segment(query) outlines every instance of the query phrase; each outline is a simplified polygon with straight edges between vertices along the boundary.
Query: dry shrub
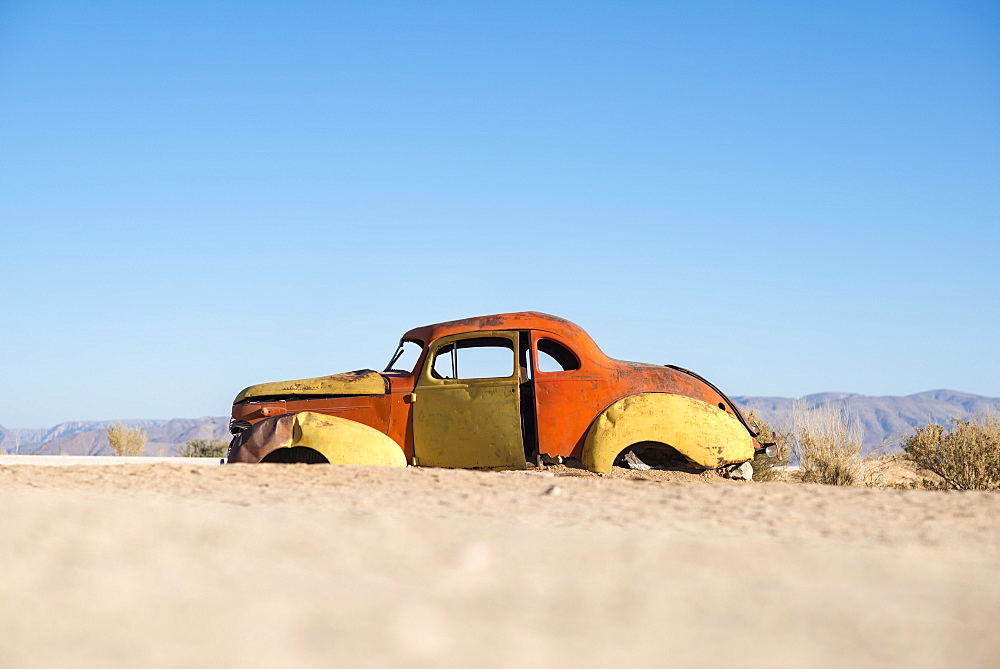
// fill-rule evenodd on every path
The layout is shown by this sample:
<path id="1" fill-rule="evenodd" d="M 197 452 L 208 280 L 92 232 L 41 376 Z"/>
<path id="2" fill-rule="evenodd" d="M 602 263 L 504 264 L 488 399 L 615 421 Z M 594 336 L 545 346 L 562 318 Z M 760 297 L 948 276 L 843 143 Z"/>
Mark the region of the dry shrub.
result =
<path id="1" fill-rule="evenodd" d="M 776 480 L 782 477 L 791 461 L 790 434 L 786 432 L 778 432 L 767 422 L 762 419 L 752 409 L 746 412 L 746 417 L 751 425 L 756 424 L 759 429 L 758 440 L 761 444 L 774 443 L 777 449 L 777 456 L 771 457 L 761 454 L 757 454 L 752 461 L 754 481 L 769 481 Z"/>
<path id="2" fill-rule="evenodd" d="M 110 447 L 116 456 L 141 456 L 144 451 L 147 439 L 146 433 L 138 428 L 129 428 L 117 421 L 106 428 L 107 437 Z"/>
<path id="3" fill-rule="evenodd" d="M 861 485 L 866 483 L 867 475 L 865 460 L 862 456 L 863 426 L 843 405 L 827 405 L 811 408 L 799 400 L 793 407 L 794 430 L 791 441 L 792 451 L 801 466 L 803 481 L 835 485 Z"/>
<path id="4" fill-rule="evenodd" d="M 903 446 L 905 457 L 919 467 L 939 475 L 944 482 L 943 487 L 960 490 L 989 490 L 1000 489 L 1000 418 L 995 414 L 983 414 L 966 420 L 954 418 L 952 429 L 947 432 L 941 424 L 930 424 L 925 427 L 916 429 L 914 434 L 904 439 Z"/>
<path id="5" fill-rule="evenodd" d="M 195 439 L 187 441 L 184 448 L 181 453 L 181 457 L 207 457 L 220 458 L 225 456 L 230 442 L 223 440 L 214 440 Z"/>

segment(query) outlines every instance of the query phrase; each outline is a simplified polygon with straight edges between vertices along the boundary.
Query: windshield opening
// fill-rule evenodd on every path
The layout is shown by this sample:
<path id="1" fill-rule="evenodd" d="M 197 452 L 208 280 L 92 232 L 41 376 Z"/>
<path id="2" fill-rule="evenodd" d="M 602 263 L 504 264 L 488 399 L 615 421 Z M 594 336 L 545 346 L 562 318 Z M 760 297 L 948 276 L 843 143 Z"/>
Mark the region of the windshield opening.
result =
<path id="1" fill-rule="evenodd" d="M 423 348 L 420 342 L 412 340 L 402 340 L 399 345 L 386 368 L 384 372 L 400 372 L 411 373 L 418 360 Z"/>

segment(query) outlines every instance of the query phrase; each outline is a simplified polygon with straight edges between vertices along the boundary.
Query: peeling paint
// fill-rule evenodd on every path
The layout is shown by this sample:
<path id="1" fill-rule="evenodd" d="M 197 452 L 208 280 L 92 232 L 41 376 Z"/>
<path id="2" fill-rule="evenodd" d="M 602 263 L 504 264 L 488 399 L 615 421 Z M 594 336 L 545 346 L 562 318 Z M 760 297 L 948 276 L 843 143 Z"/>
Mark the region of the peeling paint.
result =
<path id="1" fill-rule="evenodd" d="M 378 395 L 388 392 L 386 380 L 377 372 L 366 369 L 320 377 L 288 381 L 264 383 L 251 386 L 240 392 L 234 400 L 235 405 L 247 400 L 258 397 L 279 397 L 285 395 Z"/>
<path id="2" fill-rule="evenodd" d="M 727 464 L 742 462 L 754 458 L 754 442 L 742 424 L 728 412 L 695 399 L 679 395 L 660 393 L 648 393 L 627 397 L 617 402 L 599 417 L 588 432 L 585 443 L 582 461 L 587 470 L 608 474 L 616 457 L 628 447 L 641 442 L 657 442 L 671 447 L 695 464 L 705 468 L 715 468 Z"/>

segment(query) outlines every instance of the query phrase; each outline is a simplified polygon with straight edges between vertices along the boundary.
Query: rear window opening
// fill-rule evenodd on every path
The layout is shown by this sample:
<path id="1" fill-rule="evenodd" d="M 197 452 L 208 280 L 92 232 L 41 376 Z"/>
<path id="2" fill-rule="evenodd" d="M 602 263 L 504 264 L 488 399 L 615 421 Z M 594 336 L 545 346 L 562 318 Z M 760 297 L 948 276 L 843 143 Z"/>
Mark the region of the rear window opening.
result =
<path id="1" fill-rule="evenodd" d="M 554 340 L 542 338 L 537 341 L 538 359 L 538 371 L 546 373 L 577 370 L 580 366 L 579 359 L 566 347 Z"/>

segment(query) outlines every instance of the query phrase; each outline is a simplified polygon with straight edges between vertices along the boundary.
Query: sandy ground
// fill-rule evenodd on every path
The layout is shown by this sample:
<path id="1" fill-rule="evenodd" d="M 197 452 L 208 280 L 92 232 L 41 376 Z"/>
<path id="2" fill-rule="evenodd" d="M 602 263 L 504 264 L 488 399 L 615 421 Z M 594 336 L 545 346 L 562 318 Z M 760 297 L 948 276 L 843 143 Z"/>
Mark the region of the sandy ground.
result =
<path id="1" fill-rule="evenodd" d="M 291 465 L 203 467 L 166 464 L 130 464 L 107 467 L 0 466 L 0 507 L 3 517 L 0 551 L 0 666 L 188 667 L 469 666 L 489 667 L 628 666 L 816 666 L 997 667 L 1000 661 L 1000 494 L 837 488 L 806 484 L 745 482 L 678 474 L 631 478 L 581 476 L 567 468 L 509 473 Z"/>

